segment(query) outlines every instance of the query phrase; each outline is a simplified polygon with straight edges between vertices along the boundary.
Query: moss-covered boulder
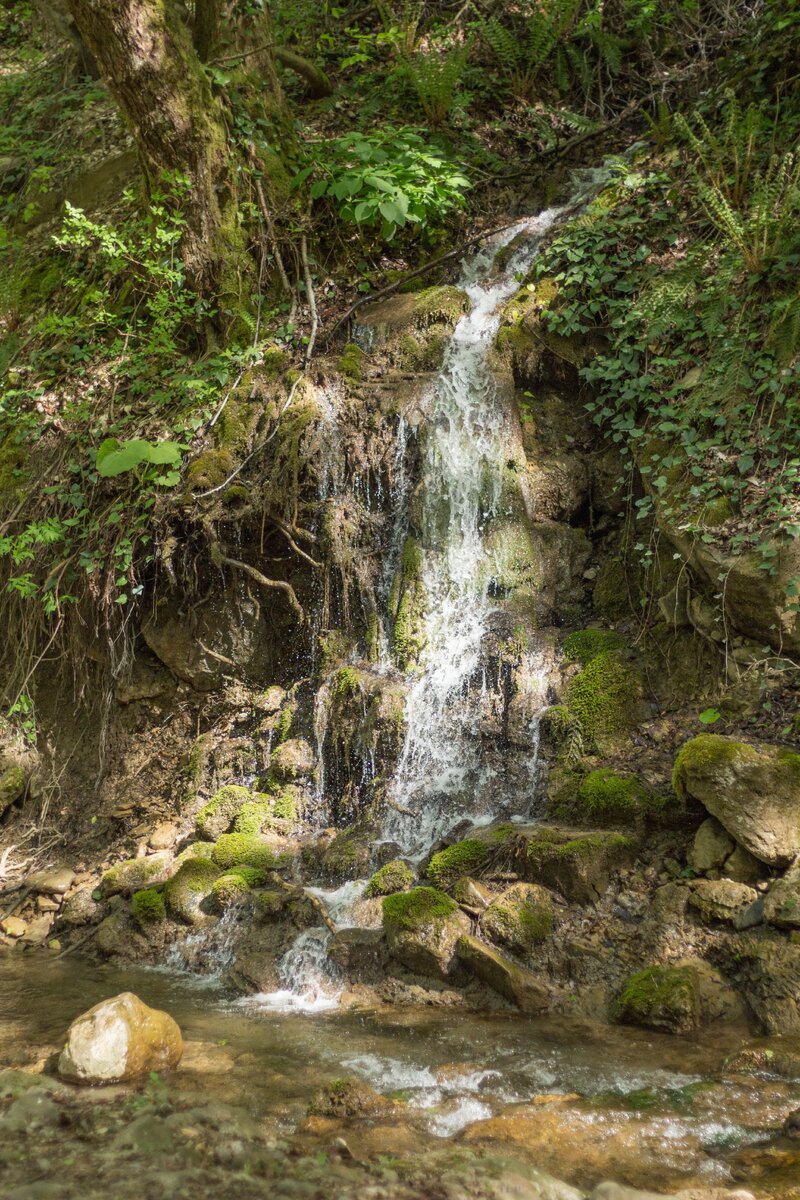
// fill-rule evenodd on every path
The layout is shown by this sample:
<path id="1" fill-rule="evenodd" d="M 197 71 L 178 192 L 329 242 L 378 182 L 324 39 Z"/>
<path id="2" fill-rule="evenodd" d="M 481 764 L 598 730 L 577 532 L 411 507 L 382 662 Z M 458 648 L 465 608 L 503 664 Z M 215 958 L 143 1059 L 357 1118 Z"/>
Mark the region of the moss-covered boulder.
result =
<path id="1" fill-rule="evenodd" d="M 134 920 L 142 931 L 146 932 L 158 925 L 166 919 L 166 909 L 162 891 L 156 888 L 148 888 L 134 893 L 131 900 L 131 910 Z"/>
<path id="2" fill-rule="evenodd" d="M 230 829 L 242 806 L 252 800 L 253 795 L 248 788 L 237 785 L 227 785 L 216 792 L 197 814 L 195 821 L 197 835 L 212 842 Z"/>
<path id="3" fill-rule="evenodd" d="M 755 1039 L 745 1044 L 726 1059 L 724 1066 L 724 1070 L 738 1074 L 763 1074 L 800 1083 L 800 1037 L 785 1036 L 779 1039 Z"/>
<path id="4" fill-rule="evenodd" d="M 189 925 L 202 925 L 207 921 L 208 915 L 204 902 L 210 894 L 213 883 L 220 874 L 220 868 L 208 859 L 197 858 L 186 861 L 166 884 L 163 895 L 167 912 L 173 918 Z"/>
<path id="5" fill-rule="evenodd" d="M 469 932 L 470 921 L 451 898 L 439 890 L 429 887 L 417 887 L 408 892 L 399 893 L 383 898 L 383 927 L 391 956 L 415 973 L 445 979 L 451 974 L 456 962 L 456 944 L 462 935 Z"/>
<path id="6" fill-rule="evenodd" d="M 372 833 L 354 828 L 339 832 L 330 843 L 323 854 L 321 867 L 324 877 L 332 882 L 340 882 L 363 877 L 369 874 L 372 852 Z"/>
<path id="7" fill-rule="evenodd" d="M 741 1007 L 733 991 L 722 976 L 701 959 L 691 959 L 671 965 L 654 965 L 632 974 L 624 984 L 613 1007 L 612 1014 L 618 1022 L 679 1034 L 692 1032 L 707 1022 L 722 1018 L 733 1018 L 741 1015 Z"/>
<path id="8" fill-rule="evenodd" d="M 26 775 L 24 770 L 21 766 L 14 764 L 0 770 L 0 816 L 23 795 L 26 784 Z"/>
<path id="9" fill-rule="evenodd" d="M 373 874 L 366 887 L 364 894 L 366 898 L 380 897 L 408 890 L 413 886 L 416 880 L 416 875 L 412 868 L 401 859 L 395 859 L 386 864 Z"/>
<path id="10" fill-rule="evenodd" d="M 457 945 L 458 958 L 467 970 L 525 1013 L 541 1013 L 547 1010 L 551 1001 L 551 995 L 546 985 L 534 975 L 472 935 L 464 934 L 459 939 Z"/>
<path id="11" fill-rule="evenodd" d="M 524 956 L 537 944 L 547 939 L 553 928 L 553 904 L 549 892 L 539 885 L 528 883 L 516 883 L 491 902 L 482 915 L 480 925 L 482 934 L 489 940 L 508 949 L 517 955 Z"/>
<path id="12" fill-rule="evenodd" d="M 347 1077 L 333 1081 L 319 1090 L 310 1101 L 308 1115 L 353 1120 L 381 1117 L 390 1117 L 398 1110 L 399 1104 L 383 1096 L 362 1079 Z"/>
<path id="13" fill-rule="evenodd" d="M 737 925 L 746 910 L 758 900 L 758 894 L 752 887 L 726 879 L 713 880 L 703 879 L 695 882 L 688 901 L 688 906 L 702 922 L 713 924 L 717 923 Z"/>
<path id="14" fill-rule="evenodd" d="M 103 898 L 115 895 L 131 895 L 135 892 L 165 881 L 169 876 L 172 865 L 172 855 L 168 852 L 161 852 L 137 858 L 123 861 L 113 866 L 103 874 L 99 885 L 99 889 Z"/>
<path id="15" fill-rule="evenodd" d="M 668 798 L 646 787 L 632 774 L 618 772 L 609 768 L 599 768 L 581 776 L 574 774 L 564 779 L 552 798 L 551 809 L 557 817 L 591 825 L 623 824 L 628 825 L 644 820 L 658 820 L 664 817 L 668 806 Z"/>
<path id="16" fill-rule="evenodd" d="M 673 786 L 678 796 L 695 798 L 715 817 L 733 838 L 761 861 L 771 866 L 787 866 L 800 852 L 800 755 L 774 745 L 743 743 L 721 735 L 703 734 L 685 743 L 676 759 L 673 774 Z"/>
<path id="17" fill-rule="evenodd" d="M 271 840 L 254 835 L 241 833 L 222 834 L 215 844 L 212 851 L 212 861 L 219 870 L 226 871 L 234 867 L 245 865 L 264 871 L 275 870 L 284 871 L 290 868 L 294 860 L 293 852 L 283 845 Z"/>
<path id="18" fill-rule="evenodd" d="M 433 370 L 441 360 L 446 337 L 451 333 L 458 320 L 469 308 L 469 300 L 466 294 L 456 287 L 446 285 L 426 288 L 417 292 L 401 293 L 366 307 L 359 316 L 359 323 L 367 335 L 359 340 L 368 342 L 370 351 L 378 351 L 383 362 L 416 371 Z"/>
<path id="19" fill-rule="evenodd" d="M 635 860 L 638 842 L 634 836 L 603 830 L 585 832 L 559 826 L 542 826 L 520 827 L 515 835 L 513 850 L 514 868 L 522 878 L 557 891 L 569 901 L 583 904 L 596 903 L 606 890 L 614 872 Z"/>
<path id="20" fill-rule="evenodd" d="M 227 871 L 218 877 L 212 884 L 210 896 L 210 904 L 217 911 L 223 912 L 233 905 L 242 903 L 248 896 L 254 888 L 260 887 L 265 883 L 266 877 L 264 871 L 252 867 L 240 866 Z"/>
<path id="21" fill-rule="evenodd" d="M 313 774 L 315 767 L 315 760 L 312 748 L 305 739 L 293 738 L 285 741 L 274 750 L 270 759 L 270 777 L 281 783 L 287 783 L 308 778 Z"/>
<path id="22" fill-rule="evenodd" d="M 438 889 L 449 890 L 459 878 L 473 874 L 488 862 L 490 854 L 488 845 L 476 838 L 468 838 L 447 847 L 432 856 L 426 870 L 427 877 Z"/>
<path id="23" fill-rule="evenodd" d="M 594 654 L 579 673 L 570 680 L 566 696 L 566 707 L 579 720 L 586 748 L 611 749 L 617 744 L 622 736 L 636 726 L 648 714 L 644 700 L 644 688 L 641 674 L 622 651 L 607 649 Z"/>

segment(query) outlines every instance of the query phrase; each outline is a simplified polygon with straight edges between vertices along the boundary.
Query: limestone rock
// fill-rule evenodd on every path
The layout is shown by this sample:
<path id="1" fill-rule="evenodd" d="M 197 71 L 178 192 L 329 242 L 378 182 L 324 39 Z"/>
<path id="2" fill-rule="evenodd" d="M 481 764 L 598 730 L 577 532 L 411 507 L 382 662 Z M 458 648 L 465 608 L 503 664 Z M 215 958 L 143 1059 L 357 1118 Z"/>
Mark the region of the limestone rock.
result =
<path id="1" fill-rule="evenodd" d="M 631 836 L 609 831 L 581 831 L 555 826 L 519 827 L 514 867 L 523 878 L 560 892 L 568 901 L 583 904 L 596 903 L 604 893 L 615 870 L 634 861 L 637 847 L 637 841 Z"/>
<path id="2" fill-rule="evenodd" d="M 172 863 L 172 855 L 166 851 L 124 861 L 110 868 L 101 878 L 99 889 L 104 898 L 119 894 L 128 895 L 156 883 L 162 882 L 168 877 Z"/>
<path id="3" fill-rule="evenodd" d="M 458 880 L 452 891 L 453 897 L 459 904 L 482 910 L 487 908 L 494 898 L 493 894 L 489 888 L 475 879 L 466 876 Z"/>
<path id="4" fill-rule="evenodd" d="M 91 886 L 77 891 L 67 899 L 61 914 L 61 919 L 64 924 L 73 927 L 89 924 L 99 920 L 104 913 L 104 905 L 94 899 Z"/>
<path id="5" fill-rule="evenodd" d="M 470 920 L 446 894 L 430 887 L 417 887 L 410 891 L 385 897 L 383 901 L 383 926 L 390 955 L 413 972 L 440 978 L 448 978 L 456 964 L 456 948 L 459 938 L 470 930 Z"/>
<path id="6" fill-rule="evenodd" d="M 133 993 L 127 992 L 103 1001 L 76 1019 L 69 1028 L 65 1045 L 59 1058 L 58 1071 L 62 1078 L 75 1082 L 93 1084 L 120 1082 L 139 1078 L 151 1072 L 174 1068 L 180 1060 L 182 1052 L 182 1037 L 177 1023 L 165 1012 L 150 1008 Z"/>
<path id="7" fill-rule="evenodd" d="M 746 885 L 726 879 L 718 880 L 700 880 L 695 883 L 689 899 L 689 905 L 704 921 L 734 924 L 744 911 L 758 899 L 758 893 Z"/>
<path id="8" fill-rule="evenodd" d="M 350 879 L 363 877 L 370 872 L 372 834 L 354 827 L 337 833 L 324 852 L 321 865 L 322 872 L 325 878 L 333 882 L 344 882 Z"/>
<path id="9" fill-rule="evenodd" d="M 702 960 L 688 959 L 668 966 L 656 965 L 635 973 L 624 984 L 614 1007 L 614 1018 L 620 1022 L 673 1033 L 689 1033 L 706 1023 L 723 1017 L 731 1018 L 740 1014 L 741 1008 L 733 992 L 722 976 Z"/>
<path id="10" fill-rule="evenodd" d="M 413 869 L 404 861 L 398 858 L 390 861 L 380 868 L 370 879 L 364 893 L 365 897 L 376 897 L 383 896 L 406 890 L 413 886 L 416 880 L 416 875 Z"/>
<path id="11" fill-rule="evenodd" d="M 772 866 L 788 865 L 800 852 L 800 756 L 779 747 L 765 744 L 750 745 L 719 735 L 703 734 L 685 743 L 677 757 L 673 774 L 673 785 L 680 796 L 690 796 L 700 801 L 736 840 L 757 858 Z"/>
<path id="12" fill-rule="evenodd" d="M 223 682 L 224 676 L 236 669 L 238 674 L 256 676 L 268 668 L 269 636 L 260 605 L 244 597 L 238 585 L 233 585 L 221 596 L 196 610 L 194 625 L 184 614 L 178 602 L 168 601 L 142 623 L 142 636 L 152 652 L 178 677 L 199 691 L 213 690 Z"/>
<path id="13" fill-rule="evenodd" d="M 202 907 L 203 903 L 210 895 L 214 882 L 222 873 L 219 867 L 208 859 L 196 858 L 186 860 L 166 885 L 164 891 L 164 902 L 169 915 L 189 925 L 203 925 L 209 920 L 208 916 Z"/>
<path id="14" fill-rule="evenodd" d="M 288 740 L 279 746 L 273 751 L 270 761 L 270 773 L 281 782 L 291 782 L 297 779 L 308 777 L 313 773 L 315 765 L 314 753 L 309 743 L 305 739 L 294 738 Z"/>
<path id="15" fill-rule="evenodd" d="M 8 937 L 16 939 L 23 937 L 26 933 L 28 927 L 25 921 L 16 916 L 12 915 L 4 918 L 0 922 L 0 931 Z"/>
<path id="16" fill-rule="evenodd" d="M 69 890 L 74 878 L 74 872 L 68 868 L 61 868 L 56 867 L 38 872 L 28 877 L 25 884 L 38 894 L 53 896 L 62 896 Z"/>
<path id="17" fill-rule="evenodd" d="M 762 1032 L 783 1037 L 800 1035 L 800 946 L 787 941 L 785 935 L 771 934 L 765 930 L 741 935 L 726 942 L 723 948 L 726 970 L 735 978 L 756 1018 Z"/>
<path id="18" fill-rule="evenodd" d="M 797 861 L 786 873 L 783 877 L 773 882 L 764 899 L 764 917 L 767 922 L 780 928 L 800 929 L 800 861 Z"/>
<path id="19" fill-rule="evenodd" d="M 697 831 L 691 848 L 687 856 L 687 860 L 692 869 L 699 874 L 720 868 L 735 849 L 735 842 L 719 822 L 711 816 L 703 822 Z"/>
<path id="20" fill-rule="evenodd" d="M 722 871 L 724 877 L 738 882 L 752 885 L 763 879 L 767 873 L 765 865 L 743 847 L 737 845 L 725 862 Z"/>
<path id="21" fill-rule="evenodd" d="M 548 937 L 553 928 L 553 906 L 549 892 L 539 885 L 528 883 L 516 883 L 489 904 L 481 918 L 481 931 L 486 938 L 520 955 L 524 955 L 535 945 Z"/>
<path id="22" fill-rule="evenodd" d="M 200 837 L 215 840 L 229 830 L 243 805 L 254 798 L 249 789 L 238 785 L 227 785 L 216 792 L 197 814 L 195 820 L 195 828 Z"/>
<path id="23" fill-rule="evenodd" d="M 329 946 L 329 957 L 348 979 L 366 982 L 373 982 L 383 978 L 384 969 L 388 959 L 388 951 L 383 930 L 355 928 L 344 928 L 335 934 Z"/>
<path id="24" fill-rule="evenodd" d="M 548 1009 L 551 999 L 549 989 L 530 972 L 525 970 L 485 943 L 466 933 L 459 939 L 457 947 L 459 958 L 467 969 L 525 1013 L 541 1013 Z"/>
<path id="25" fill-rule="evenodd" d="M 94 943 L 100 952 L 109 957 L 124 956 L 131 944 L 132 927 L 126 912 L 116 912 L 104 918 L 98 928 Z"/>

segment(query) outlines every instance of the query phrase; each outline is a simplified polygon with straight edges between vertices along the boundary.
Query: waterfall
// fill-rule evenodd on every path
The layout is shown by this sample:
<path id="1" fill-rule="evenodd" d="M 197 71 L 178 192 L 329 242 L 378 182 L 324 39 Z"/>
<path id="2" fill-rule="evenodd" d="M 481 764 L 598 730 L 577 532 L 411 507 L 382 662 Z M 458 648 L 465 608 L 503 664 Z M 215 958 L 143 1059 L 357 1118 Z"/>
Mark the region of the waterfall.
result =
<path id="1" fill-rule="evenodd" d="M 479 731 L 480 690 L 470 686 L 480 666 L 480 653 L 493 603 L 489 595 L 491 568 L 485 541 L 486 528 L 499 511 L 504 454 L 503 415 L 489 358 L 504 304 L 518 288 L 518 279 L 535 257 L 538 242 L 562 210 L 553 209 L 509 227 L 492 245 L 485 247 L 464 264 L 459 285 L 471 300 L 470 310 L 458 323 L 447 346 L 442 367 L 431 386 L 429 422 L 423 446 L 422 580 L 427 599 L 421 659 L 406 702 L 406 738 L 390 792 L 396 806 L 388 809 L 384 829 L 385 839 L 396 842 L 406 854 L 421 856 L 434 841 L 465 816 L 477 820 L 486 815 L 479 802 L 492 770 L 481 759 Z M 521 243 L 499 274 L 495 269 L 496 253 L 521 235 Z M 538 738 L 531 730 L 531 758 L 533 771 Z"/>

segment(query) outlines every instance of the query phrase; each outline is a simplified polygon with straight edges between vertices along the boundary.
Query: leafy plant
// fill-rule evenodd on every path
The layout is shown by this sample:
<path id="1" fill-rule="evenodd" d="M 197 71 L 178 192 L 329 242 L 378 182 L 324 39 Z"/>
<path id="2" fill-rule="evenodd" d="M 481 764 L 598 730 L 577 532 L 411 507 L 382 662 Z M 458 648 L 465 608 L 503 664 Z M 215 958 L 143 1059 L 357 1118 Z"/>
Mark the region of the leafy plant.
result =
<path id="1" fill-rule="evenodd" d="M 310 191 L 312 199 L 330 201 L 339 219 L 346 223 L 378 229 L 383 240 L 391 240 L 399 230 L 409 225 L 424 227 L 441 220 L 451 209 L 464 205 L 464 191 L 471 185 L 465 175 L 443 154 L 431 148 L 429 142 L 410 126 L 369 133 L 350 133 L 317 147 L 315 159 L 298 173 L 293 183 L 298 187 L 310 177 L 314 178 Z"/>
<path id="2" fill-rule="evenodd" d="M 129 439 L 122 442 L 115 438 L 105 439 L 97 450 L 95 461 L 98 475 L 104 478 L 116 477 L 145 464 L 149 468 L 170 468 L 160 472 L 147 469 L 144 476 L 148 482 L 167 487 L 175 486 L 180 478 L 179 466 L 181 459 L 181 447 L 173 441 L 149 442 L 142 439 Z"/>
<path id="3" fill-rule="evenodd" d="M 467 61 L 468 47 L 458 46 L 449 49 L 437 48 L 418 53 L 406 60 L 404 68 L 413 86 L 425 116 L 435 126 L 445 121 L 452 111 L 455 103 L 458 87 Z"/>

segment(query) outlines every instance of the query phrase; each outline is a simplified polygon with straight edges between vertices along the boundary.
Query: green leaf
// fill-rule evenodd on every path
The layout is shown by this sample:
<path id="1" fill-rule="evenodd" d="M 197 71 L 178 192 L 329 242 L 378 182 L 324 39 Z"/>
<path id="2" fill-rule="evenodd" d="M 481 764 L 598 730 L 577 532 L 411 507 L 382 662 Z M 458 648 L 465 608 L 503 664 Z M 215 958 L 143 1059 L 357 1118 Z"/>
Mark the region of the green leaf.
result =
<path id="1" fill-rule="evenodd" d="M 117 448 L 105 453 L 101 460 L 96 462 L 99 475 L 105 478 L 115 477 L 132 469 L 147 460 L 151 444 L 143 440 L 131 440 L 123 443 Z"/>
<path id="2" fill-rule="evenodd" d="M 713 707 L 709 707 L 699 714 L 698 720 L 705 725 L 710 725 L 715 723 L 721 719 L 722 715 L 720 711 Z"/>

